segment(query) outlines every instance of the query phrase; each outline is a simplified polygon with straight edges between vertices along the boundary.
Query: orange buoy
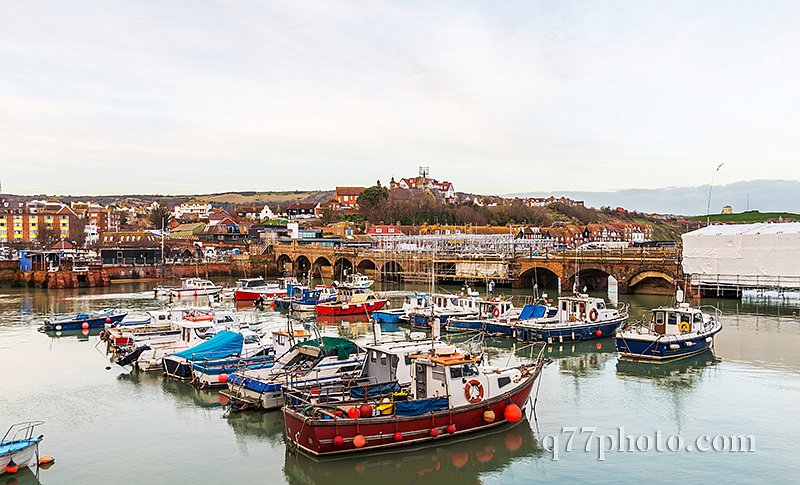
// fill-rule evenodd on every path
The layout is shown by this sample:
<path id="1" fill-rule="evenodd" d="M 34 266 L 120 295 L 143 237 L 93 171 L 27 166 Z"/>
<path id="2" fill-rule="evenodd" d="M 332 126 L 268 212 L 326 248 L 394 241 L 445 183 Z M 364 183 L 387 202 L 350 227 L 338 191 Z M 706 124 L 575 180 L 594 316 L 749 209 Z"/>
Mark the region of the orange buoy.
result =
<path id="1" fill-rule="evenodd" d="M 371 417 L 373 411 L 372 407 L 368 404 L 364 404 L 359 407 L 360 416 L 363 417 Z"/>
<path id="2" fill-rule="evenodd" d="M 218 381 L 221 383 L 227 383 L 229 377 L 228 375 L 223 373 L 218 376 Z"/>
<path id="3" fill-rule="evenodd" d="M 55 460 L 54 457 L 48 455 L 44 455 L 39 458 L 39 465 L 48 465 L 53 464 Z"/>
<path id="4" fill-rule="evenodd" d="M 456 426 L 453 424 L 449 424 L 446 429 L 447 433 L 451 434 L 455 433 L 456 429 Z"/>
<path id="5" fill-rule="evenodd" d="M 229 399 L 227 396 L 220 394 L 218 396 L 218 402 L 221 406 L 225 406 L 229 403 Z"/>
<path id="6" fill-rule="evenodd" d="M 598 337 L 602 336 L 602 331 L 598 329 L 595 333 L 597 337 Z"/>
<path id="7" fill-rule="evenodd" d="M 5 469 L 6 473 L 12 474 L 16 473 L 19 469 L 18 465 L 12 460 L 14 459 L 10 460 Z"/>
<path id="8" fill-rule="evenodd" d="M 358 448 L 359 448 L 363 447 L 366 443 L 366 439 L 363 435 L 359 434 L 360 435 L 356 435 L 353 439 L 353 444 Z"/>
<path id="9" fill-rule="evenodd" d="M 109 317 L 108 316 L 105 320 L 106 323 L 111 323 L 111 318 Z"/>
<path id="10" fill-rule="evenodd" d="M 350 419 L 356 419 L 360 417 L 360 411 L 358 408 L 352 407 L 350 408 L 349 408 L 347 412 Z"/>
<path id="11" fill-rule="evenodd" d="M 510 403 L 505 407 L 504 412 L 504 418 L 508 421 L 514 423 L 519 421 L 522 417 L 522 413 L 520 407 L 514 403 Z"/>
<path id="12" fill-rule="evenodd" d="M 82 329 L 89 329 L 89 323 L 87 322 L 83 322 L 82 325 Z"/>
<path id="13" fill-rule="evenodd" d="M 402 441 L 403 437 L 403 435 L 401 432 L 397 431 L 398 432 L 394 433 L 394 440 L 397 441 Z"/>
<path id="14" fill-rule="evenodd" d="M 439 434 L 439 429 L 435 427 L 431 429 L 429 433 L 431 437 L 436 438 Z"/>
<path id="15" fill-rule="evenodd" d="M 484 411 L 483 416 L 483 418 L 485 422 L 490 423 L 494 421 L 496 417 L 494 411 L 488 408 Z"/>
<path id="16" fill-rule="evenodd" d="M 344 443 L 343 437 L 339 435 L 336 435 L 333 440 L 333 444 L 338 447 L 338 446 L 342 446 Z"/>

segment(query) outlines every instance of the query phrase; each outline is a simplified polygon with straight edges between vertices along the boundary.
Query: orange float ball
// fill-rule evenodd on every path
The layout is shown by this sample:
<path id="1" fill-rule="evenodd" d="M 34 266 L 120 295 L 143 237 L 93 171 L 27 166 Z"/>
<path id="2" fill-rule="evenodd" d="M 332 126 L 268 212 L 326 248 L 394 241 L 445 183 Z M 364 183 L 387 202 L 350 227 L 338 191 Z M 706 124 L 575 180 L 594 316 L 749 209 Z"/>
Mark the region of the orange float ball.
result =
<path id="1" fill-rule="evenodd" d="M 372 416 L 373 410 L 371 406 L 367 404 L 365 404 L 360 406 L 359 410 L 360 414 L 360 416 L 364 417 L 368 417 Z"/>
<path id="2" fill-rule="evenodd" d="M 221 383 L 227 383 L 229 377 L 228 375 L 223 373 L 218 376 L 218 381 Z"/>
<path id="3" fill-rule="evenodd" d="M 595 333 L 597 337 L 603 336 L 602 335 L 602 331 L 598 329 Z"/>
<path id="4" fill-rule="evenodd" d="M 6 473 L 12 474 L 16 473 L 19 469 L 18 465 L 15 464 L 12 459 L 8 464 L 5 469 Z"/>
<path id="5" fill-rule="evenodd" d="M 82 325 L 82 329 L 88 329 L 89 327 L 89 323 L 87 322 L 83 322 Z"/>
<path id="6" fill-rule="evenodd" d="M 350 407 L 347 412 L 350 419 L 354 419 L 359 418 L 361 414 L 360 413 L 359 409 L 354 407 Z"/>
<path id="7" fill-rule="evenodd" d="M 363 435 L 359 434 L 360 435 L 356 435 L 353 439 L 353 444 L 358 448 L 359 448 L 363 447 L 366 443 L 366 439 Z"/>
<path id="8" fill-rule="evenodd" d="M 520 407 L 514 403 L 509 403 L 506 407 L 504 411 L 504 418 L 508 421 L 514 423 L 519 421 L 522 417 L 522 413 Z"/>
<path id="9" fill-rule="evenodd" d="M 429 433 L 431 437 L 436 438 L 439 434 L 439 429 L 437 428 L 432 428 Z"/>
<path id="10" fill-rule="evenodd" d="M 451 434 L 455 433 L 456 429 L 456 426 L 453 424 L 449 424 L 446 429 L 447 433 Z"/>
<path id="11" fill-rule="evenodd" d="M 402 433 L 398 431 L 399 432 L 394 433 L 394 440 L 397 441 L 402 441 L 403 437 L 403 435 Z"/>

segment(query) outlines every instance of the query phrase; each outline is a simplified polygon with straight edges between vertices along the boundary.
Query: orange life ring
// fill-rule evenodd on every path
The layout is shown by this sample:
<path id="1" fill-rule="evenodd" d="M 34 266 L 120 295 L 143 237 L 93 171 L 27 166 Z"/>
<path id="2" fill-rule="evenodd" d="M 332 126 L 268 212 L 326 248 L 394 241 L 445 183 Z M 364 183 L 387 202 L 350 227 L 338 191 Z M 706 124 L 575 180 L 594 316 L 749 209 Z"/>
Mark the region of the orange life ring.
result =
<path id="1" fill-rule="evenodd" d="M 493 311 L 492 313 L 496 318 L 500 316 L 501 313 L 499 307 L 496 306 Z"/>
<path id="2" fill-rule="evenodd" d="M 478 380 L 472 379 L 465 385 L 464 391 L 466 399 L 471 403 L 477 403 L 483 400 L 484 394 L 484 389 L 482 385 Z M 477 388 L 477 394 L 472 392 Z"/>
<path id="3" fill-rule="evenodd" d="M 589 317 L 592 322 L 597 321 L 599 315 L 597 309 L 593 307 L 589 313 Z"/>

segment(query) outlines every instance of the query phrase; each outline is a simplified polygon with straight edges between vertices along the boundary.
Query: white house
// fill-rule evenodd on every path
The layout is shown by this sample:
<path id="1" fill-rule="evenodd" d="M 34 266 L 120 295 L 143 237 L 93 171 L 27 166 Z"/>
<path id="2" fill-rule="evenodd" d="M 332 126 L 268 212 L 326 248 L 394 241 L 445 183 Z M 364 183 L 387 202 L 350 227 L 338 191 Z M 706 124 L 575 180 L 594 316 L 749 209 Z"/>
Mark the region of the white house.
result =
<path id="1" fill-rule="evenodd" d="M 173 215 L 178 221 L 189 215 L 193 215 L 200 219 L 208 219 L 210 211 L 212 210 L 212 204 L 203 202 L 188 202 L 177 205 L 173 210 Z"/>

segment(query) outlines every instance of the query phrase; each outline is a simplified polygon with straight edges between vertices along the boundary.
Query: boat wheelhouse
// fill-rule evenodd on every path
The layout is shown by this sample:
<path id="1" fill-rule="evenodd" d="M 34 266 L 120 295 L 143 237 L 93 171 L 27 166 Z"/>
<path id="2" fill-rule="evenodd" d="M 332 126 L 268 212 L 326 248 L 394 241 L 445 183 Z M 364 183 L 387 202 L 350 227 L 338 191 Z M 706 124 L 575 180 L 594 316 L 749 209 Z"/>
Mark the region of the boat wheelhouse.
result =
<path id="1" fill-rule="evenodd" d="M 359 273 L 353 273 L 347 275 L 345 281 L 340 283 L 337 282 L 335 286 L 346 289 L 365 289 L 369 288 L 374 284 L 374 280 L 373 280 L 366 276 Z"/>
<path id="2" fill-rule="evenodd" d="M 417 328 L 426 329 L 431 327 L 431 321 L 435 318 L 439 320 L 442 325 L 446 324 L 447 320 L 454 317 L 461 318 L 471 317 L 477 315 L 479 311 L 479 305 L 482 300 L 478 292 L 471 290 L 468 287 L 461 295 L 445 294 L 431 294 L 431 300 L 432 306 L 430 307 L 412 310 L 408 316 L 408 320 L 411 326 Z"/>
<path id="3" fill-rule="evenodd" d="M 480 366 L 480 357 L 457 352 L 453 347 L 444 346 L 427 353 L 411 356 L 411 384 L 408 392 L 397 391 L 398 381 L 354 387 L 348 392 L 341 392 L 339 399 L 328 400 L 324 387 L 305 391 L 292 389 L 286 391 L 286 404 L 283 408 L 286 437 L 291 446 L 305 453 L 316 456 L 369 451 L 450 439 L 508 423 L 515 423 L 525 417 L 521 411 L 529 397 L 532 387 L 546 362 L 540 354 L 533 364 L 501 368 Z"/>
<path id="4" fill-rule="evenodd" d="M 713 345 L 713 338 L 722 328 L 719 309 L 714 308 L 716 314 L 712 315 L 703 312 L 700 308 L 690 306 L 687 302 L 672 307 L 664 306 L 652 310 L 652 315 L 648 325 L 631 326 L 621 329 L 616 335 L 616 346 L 621 357 L 634 360 L 665 361 L 686 357 L 708 351 Z"/>
<path id="5" fill-rule="evenodd" d="M 291 306 L 292 310 L 300 312 L 314 312 L 317 304 L 328 302 L 335 301 L 337 296 L 337 291 L 335 287 L 331 286 L 318 286 L 313 289 L 304 289 L 300 296 L 291 300 Z"/>
<path id="6" fill-rule="evenodd" d="M 510 319 L 519 315 L 520 310 L 515 308 L 511 301 L 499 299 L 483 300 L 478 301 L 478 312 L 475 316 L 459 317 L 449 317 L 446 322 L 446 330 L 452 332 L 463 331 L 467 330 L 478 331 L 483 330 L 485 323 L 493 319 Z"/>
<path id="7" fill-rule="evenodd" d="M 614 335 L 618 327 L 628 319 L 627 304 L 620 309 L 607 308 L 605 301 L 601 298 L 591 297 L 585 294 L 577 294 L 573 296 L 559 297 L 555 313 L 549 309 L 546 314 L 540 317 L 533 317 L 520 321 L 515 322 L 510 336 L 516 336 L 517 340 L 524 341 L 537 341 L 556 342 L 590 340 Z"/>

